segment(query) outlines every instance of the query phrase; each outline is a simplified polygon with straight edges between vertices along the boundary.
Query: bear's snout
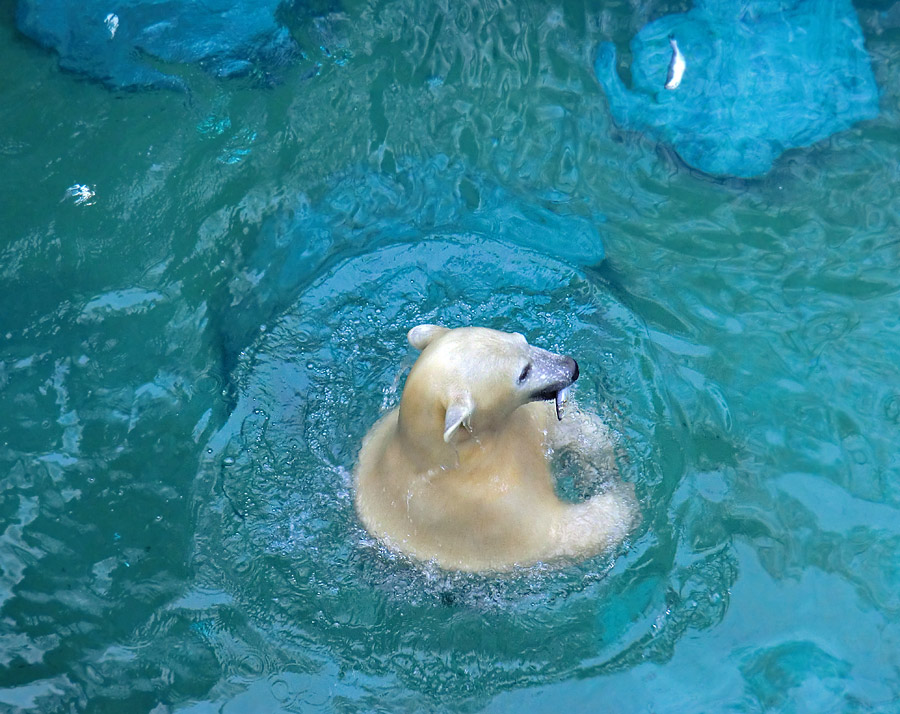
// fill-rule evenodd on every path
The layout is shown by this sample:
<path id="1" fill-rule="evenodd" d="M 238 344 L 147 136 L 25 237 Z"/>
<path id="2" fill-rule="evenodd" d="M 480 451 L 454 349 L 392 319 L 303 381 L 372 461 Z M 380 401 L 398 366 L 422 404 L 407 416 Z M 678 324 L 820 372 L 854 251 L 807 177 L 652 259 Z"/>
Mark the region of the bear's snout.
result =
<path id="1" fill-rule="evenodd" d="M 535 368 L 531 382 L 531 387 L 528 401 L 556 400 L 559 394 L 573 384 L 579 376 L 579 366 L 575 359 L 569 356 L 556 354 L 542 350 L 536 349 Z"/>
<path id="2" fill-rule="evenodd" d="M 574 382 L 578 379 L 579 373 L 579 367 L 577 361 L 573 358 L 567 356 L 566 358 L 567 362 L 571 364 L 570 370 L 571 372 L 571 381 Z"/>

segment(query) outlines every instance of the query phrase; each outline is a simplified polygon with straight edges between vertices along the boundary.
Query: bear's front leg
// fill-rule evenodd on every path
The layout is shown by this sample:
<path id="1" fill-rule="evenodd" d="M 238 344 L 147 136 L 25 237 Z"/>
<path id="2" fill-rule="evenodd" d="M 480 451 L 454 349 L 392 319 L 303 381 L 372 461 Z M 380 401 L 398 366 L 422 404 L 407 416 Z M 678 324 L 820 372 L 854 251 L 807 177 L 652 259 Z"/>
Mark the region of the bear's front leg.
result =
<path id="1" fill-rule="evenodd" d="M 605 552 L 619 546 L 631 530 L 637 525 L 639 518 L 633 485 L 623 482 L 618 482 L 615 487 L 582 503 L 569 505 L 560 515 L 560 520 L 552 530 L 552 538 L 555 543 L 560 557 L 583 558 Z"/>
<path id="2" fill-rule="evenodd" d="M 567 408 L 562 420 L 554 424 L 549 435 L 550 446 L 555 451 L 569 451 L 575 455 L 589 481 L 601 484 L 618 474 L 616 459 L 616 441 L 612 431 L 598 414 L 583 409 L 576 404 L 570 403 Z"/>

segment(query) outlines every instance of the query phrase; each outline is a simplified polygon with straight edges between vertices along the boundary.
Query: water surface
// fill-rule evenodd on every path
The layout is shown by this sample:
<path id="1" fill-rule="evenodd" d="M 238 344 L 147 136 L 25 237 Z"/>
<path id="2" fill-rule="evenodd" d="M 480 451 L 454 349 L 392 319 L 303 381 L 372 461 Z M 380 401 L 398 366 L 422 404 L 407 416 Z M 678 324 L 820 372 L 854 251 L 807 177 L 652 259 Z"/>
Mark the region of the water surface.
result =
<path id="1" fill-rule="evenodd" d="M 647 23 L 686 4 L 352 2 L 286 17 L 305 56 L 273 73 L 220 80 L 191 65 L 175 68 L 190 90 L 116 92 L 59 69 L 55 58 L 14 31 L 12 3 L 2 3 L 0 105 L 0 305 L 0 479 L 0 704 L 13 712 L 418 711 L 890 712 L 900 706 L 900 460 L 895 449 L 900 433 L 900 115 L 900 29 L 895 5 L 856 5 L 881 97 L 879 116 L 804 149 L 789 150 L 761 179 L 714 179 L 687 168 L 667 146 L 616 126 L 592 67 L 600 41 L 622 48 Z M 643 521 L 623 552 L 559 570 L 539 567 L 504 577 L 451 575 L 396 559 L 368 539 L 353 515 L 350 477 L 359 440 L 378 415 L 395 404 L 411 358 L 403 334 L 421 320 L 523 331 L 534 344 L 575 354 L 583 368 L 576 398 L 607 416 L 619 436 L 621 472 L 636 485 Z M 80 205 L 66 190 L 77 183 L 95 194 Z"/>

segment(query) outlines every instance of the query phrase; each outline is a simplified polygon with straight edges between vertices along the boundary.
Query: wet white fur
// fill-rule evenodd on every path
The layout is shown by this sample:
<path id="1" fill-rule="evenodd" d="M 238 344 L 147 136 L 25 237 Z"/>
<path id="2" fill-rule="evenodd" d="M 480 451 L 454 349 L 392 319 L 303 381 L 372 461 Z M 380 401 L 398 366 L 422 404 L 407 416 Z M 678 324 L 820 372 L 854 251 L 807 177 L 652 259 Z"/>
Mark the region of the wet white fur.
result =
<path id="1" fill-rule="evenodd" d="M 630 485 L 618 482 L 609 430 L 596 415 L 586 414 L 570 403 L 563 421 L 558 423 L 552 402 L 524 402 L 515 381 L 533 348 L 521 336 L 479 328 L 448 329 L 422 325 L 410 332 L 409 343 L 423 351 L 408 377 L 400 406 L 378 421 L 364 439 L 355 476 L 357 510 L 366 529 L 391 548 L 448 569 L 471 571 L 500 571 L 541 561 L 587 557 L 619 545 L 636 522 L 636 507 Z M 605 492 L 577 505 L 561 501 L 556 494 L 549 466 L 550 450 L 557 448 L 575 449 L 613 484 Z M 456 429 L 446 413 L 452 409 L 461 409 Z"/>

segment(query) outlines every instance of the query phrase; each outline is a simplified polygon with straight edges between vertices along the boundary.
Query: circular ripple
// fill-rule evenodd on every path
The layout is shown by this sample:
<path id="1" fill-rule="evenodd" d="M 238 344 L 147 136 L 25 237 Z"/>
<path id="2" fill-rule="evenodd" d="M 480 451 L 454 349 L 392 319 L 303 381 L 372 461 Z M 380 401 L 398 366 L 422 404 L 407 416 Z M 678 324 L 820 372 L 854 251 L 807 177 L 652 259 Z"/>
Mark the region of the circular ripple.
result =
<path id="1" fill-rule="evenodd" d="M 358 524 L 352 502 L 352 471 L 362 437 L 380 415 L 398 403 L 403 379 L 415 356 L 404 340 L 409 327 L 425 321 L 454 326 L 474 324 L 524 333 L 532 344 L 576 355 L 582 370 L 574 398 L 605 415 L 622 437 L 620 466 L 644 502 L 653 503 L 662 477 L 655 440 L 666 403 L 645 330 L 634 316 L 587 275 L 562 262 L 520 248 L 468 235 L 443 235 L 415 245 L 391 246 L 345 261 L 315 283 L 242 354 L 234 374 L 237 404 L 225 426 L 211 440 L 197 481 L 198 540 L 194 562 L 204 567 L 202 577 L 229 591 L 280 649 L 296 642 L 305 650 L 311 638 L 340 661 L 379 675 L 389 674 L 414 688 L 469 689 L 476 678 L 483 692 L 497 691 L 527 675 L 548 682 L 610 647 L 624 649 L 630 614 L 604 612 L 604 603 L 631 586 L 622 574 L 608 574 L 614 562 L 603 556 L 562 570 L 538 567 L 498 577 L 448 573 L 417 564 L 382 549 Z M 533 645 L 561 628 L 578 632 L 550 660 Z M 596 617 L 605 621 L 602 645 L 592 635 Z M 480 634 L 486 626 L 504 635 L 485 639 Z"/>

